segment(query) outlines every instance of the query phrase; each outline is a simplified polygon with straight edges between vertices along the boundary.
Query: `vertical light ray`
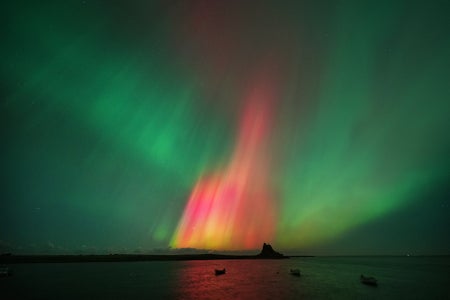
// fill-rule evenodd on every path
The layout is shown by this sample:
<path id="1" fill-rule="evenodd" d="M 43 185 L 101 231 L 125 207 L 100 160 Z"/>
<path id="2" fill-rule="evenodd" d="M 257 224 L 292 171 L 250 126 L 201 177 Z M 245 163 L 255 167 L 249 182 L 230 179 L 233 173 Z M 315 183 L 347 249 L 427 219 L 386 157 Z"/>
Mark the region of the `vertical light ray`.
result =
<path id="1" fill-rule="evenodd" d="M 201 177 L 194 188 L 176 232 L 172 241 L 172 246 L 182 248 L 190 247 L 212 249 L 255 249 L 264 241 L 273 238 L 275 230 L 276 214 L 276 207 L 270 187 L 267 151 L 267 141 L 272 115 L 272 104 L 275 97 L 273 83 L 262 80 L 253 85 L 244 100 L 244 106 L 235 149 L 228 165 L 223 169 L 215 170 L 212 174 Z"/>

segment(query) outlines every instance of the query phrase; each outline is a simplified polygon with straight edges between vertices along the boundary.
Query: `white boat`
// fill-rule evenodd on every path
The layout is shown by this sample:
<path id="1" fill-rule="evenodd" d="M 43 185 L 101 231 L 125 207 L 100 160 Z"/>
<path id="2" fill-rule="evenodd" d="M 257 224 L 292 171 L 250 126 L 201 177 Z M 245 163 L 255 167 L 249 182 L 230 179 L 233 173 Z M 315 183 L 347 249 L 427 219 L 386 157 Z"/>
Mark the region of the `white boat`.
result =
<path id="1" fill-rule="evenodd" d="M 368 285 L 375 286 L 377 286 L 377 279 L 376 279 L 373 277 L 367 277 L 363 275 L 361 275 L 360 278 L 361 283 Z"/>
<path id="2" fill-rule="evenodd" d="M 298 269 L 290 269 L 290 274 L 296 276 L 300 276 L 301 274 L 300 275 L 300 270 Z"/>

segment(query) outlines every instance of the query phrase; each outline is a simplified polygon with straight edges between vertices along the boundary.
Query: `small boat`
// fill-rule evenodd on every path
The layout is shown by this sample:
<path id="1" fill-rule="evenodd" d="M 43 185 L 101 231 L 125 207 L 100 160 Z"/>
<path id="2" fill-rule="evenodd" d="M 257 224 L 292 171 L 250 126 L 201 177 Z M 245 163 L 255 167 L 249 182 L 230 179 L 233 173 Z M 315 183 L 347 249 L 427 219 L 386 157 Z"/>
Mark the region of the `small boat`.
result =
<path id="1" fill-rule="evenodd" d="M 373 277 L 367 277 L 363 275 L 361 275 L 360 278 L 361 283 L 368 285 L 375 286 L 377 286 L 377 279 L 376 279 Z"/>
<path id="2" fill-rule="evenodd" d="M 290 274 L 296 276 L 300 276 L 301 274 L 300 275 L 300 270 L 298 269 L 290 269 Z"/>
<path id="3" fill-rule="evenodd" d="M 12 270 L 8 267 L 0 267 L 0 277 L 7 277 L 12 276 Z"/>
<path id="4" fill-rule="evenodd" d="M 222 275 L 226 273 L 226 269 L 225 268 L 221 270 L 219 269 L 215 269 L 215 275 Z"/>

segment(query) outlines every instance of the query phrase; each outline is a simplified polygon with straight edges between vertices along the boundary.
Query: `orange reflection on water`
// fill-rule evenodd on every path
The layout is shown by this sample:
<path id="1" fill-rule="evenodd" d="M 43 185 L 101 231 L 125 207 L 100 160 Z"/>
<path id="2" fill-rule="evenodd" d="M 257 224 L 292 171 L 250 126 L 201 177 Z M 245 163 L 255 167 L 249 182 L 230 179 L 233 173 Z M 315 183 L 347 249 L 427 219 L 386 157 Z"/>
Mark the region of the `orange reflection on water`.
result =
<path id="1" fill-rule="evenodd" d="M 287 299 L 286 294 L 292 292 L 288 285 L 292 282 L 299 284 L 288 273 L 283 261 L 275 260 L 210 260 L 208 261 L 189 261 L 183 262 L 183 266 L 180 271 L 177 277 L 176 288 L 175 294 L 177 298 L 184 299 Z M 213 269 L 222 269 L 226 267 L 226 274 L 217 276 Z"/>

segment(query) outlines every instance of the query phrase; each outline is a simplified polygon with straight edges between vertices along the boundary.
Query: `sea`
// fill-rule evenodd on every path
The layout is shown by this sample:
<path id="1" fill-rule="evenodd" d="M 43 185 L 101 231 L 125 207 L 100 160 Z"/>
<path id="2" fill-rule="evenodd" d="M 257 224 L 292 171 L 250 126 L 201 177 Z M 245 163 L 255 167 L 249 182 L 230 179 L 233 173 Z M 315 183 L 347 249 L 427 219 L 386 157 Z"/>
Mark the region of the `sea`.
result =
<path id="1" fill-rule="evenodd" d="M 83 263 L 49 263 L 15 264 L 9 265 L 13 272 L 13 276 L 0 278 L 0 299 L 197 299 L 450 299 L 450 257 L 302 257 L 278 260 L 213 260 L 179 261 L 115 262 Z M 361 283 L 359 279 L 361 274 L 375 277 L 378 281 L 378 286 L 368 286 Z M 289 270 L 299 268 L 301 272 L 301 277 L 291 275 Z M 214 269 L 226 269 L 226 275 L 215 275 Z"/>

